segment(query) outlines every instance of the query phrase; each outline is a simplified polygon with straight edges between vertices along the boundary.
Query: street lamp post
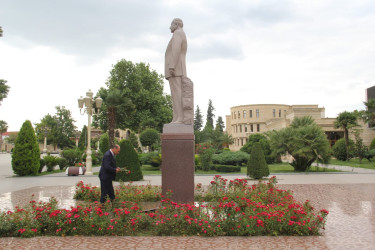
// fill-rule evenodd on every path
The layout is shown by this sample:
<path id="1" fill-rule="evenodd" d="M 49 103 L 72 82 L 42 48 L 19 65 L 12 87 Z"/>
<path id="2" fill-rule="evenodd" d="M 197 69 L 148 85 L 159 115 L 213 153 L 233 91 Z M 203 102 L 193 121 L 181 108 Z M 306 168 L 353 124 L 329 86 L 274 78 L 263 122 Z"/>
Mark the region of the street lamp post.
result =
<path id="1" fill-rule="evenodd" d="M 90 89 L 87 93 L 86 91 L 86 97 L 83 98 L 82 96 L 78 99 L 78 103 L 80 110 L 81 115 L 82 115 L 86 112 L 88 115 L 88 120 L 87 137 L 86 166 L 86 175 L 91 175 L 93 174 L 92 169 L 92 160 L 91 153 L 92 155 L 91 146 L 91 117 L 94 112 L 95 115 L 94 103 L 97 110 L 97 114 L 98 113 L 101 106 L 103 100 L 99 97 L 94 100 L 93 97 L 93 91 L 92 93 Z M 84 109 L 82 113 L 82 111 L 83 107 Z"/>

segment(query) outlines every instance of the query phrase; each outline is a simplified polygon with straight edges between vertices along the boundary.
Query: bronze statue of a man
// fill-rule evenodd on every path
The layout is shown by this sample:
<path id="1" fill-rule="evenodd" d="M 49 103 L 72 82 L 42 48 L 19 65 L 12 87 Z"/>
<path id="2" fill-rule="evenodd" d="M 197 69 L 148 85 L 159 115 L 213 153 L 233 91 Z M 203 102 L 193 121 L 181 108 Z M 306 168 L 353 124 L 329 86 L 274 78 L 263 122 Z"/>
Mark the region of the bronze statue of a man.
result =
<path id="1" fill-rule="evenodd" d="M 171 92 L 173 108 L 173 118 L 172 123 L 184 123 L 183 96 L 182 81 L 183 77 L 186 77 L 186 63 L 187 41 L 185 33 L 183 29 L 183 23 L 181 19 L 175 18 L 172 22 L 170 27 L 171 33 L 173 33 L 172 37 L 167 47 L 165 55 L 165 78 L 169 81 Z"/>

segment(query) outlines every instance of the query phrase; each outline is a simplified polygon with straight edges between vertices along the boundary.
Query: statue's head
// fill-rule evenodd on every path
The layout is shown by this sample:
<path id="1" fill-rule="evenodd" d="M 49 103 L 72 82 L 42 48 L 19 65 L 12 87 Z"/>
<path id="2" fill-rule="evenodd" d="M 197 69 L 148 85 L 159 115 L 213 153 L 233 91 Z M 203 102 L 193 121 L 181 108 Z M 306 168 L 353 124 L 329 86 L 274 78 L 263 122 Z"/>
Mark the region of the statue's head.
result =
<path id="1" fill-rule="evenodd" d="M 172 33 L 178 28 L 183 28 L 183 22 L 180 18 L 177 18 L 173 19 L 173 20 L 170 27 Z"/>

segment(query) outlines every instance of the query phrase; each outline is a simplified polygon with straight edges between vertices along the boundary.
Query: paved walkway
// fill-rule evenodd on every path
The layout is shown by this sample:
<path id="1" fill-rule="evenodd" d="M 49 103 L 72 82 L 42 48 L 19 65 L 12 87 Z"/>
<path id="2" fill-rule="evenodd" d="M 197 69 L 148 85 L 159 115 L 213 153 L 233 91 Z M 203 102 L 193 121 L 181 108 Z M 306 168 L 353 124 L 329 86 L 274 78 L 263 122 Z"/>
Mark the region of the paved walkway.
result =
<path id="1" fill-rule="evenodd" d="M 300 201 L 311 200 L 316 209 L 327 209 L 330 213 L 327 220 L 326 229 L 322 236 L 314 237 L 217 237 L 213 238 L 193 237 L 39 237 L 27 239 L 15 238 L 0 238 L 0 249 L 96 249 L 100 248 L 109 249 L 186 249 L 323 249 L 375 249 L 375 170 L 369 170 L 336 166 L 324 166 L 350 171 L 341 173 L 314 173 L 292 174 L 275 174 L 278 180 L 279 187 L 292 190 L 296 199 Z M 73 198 L 75 184 L 80 181 L 99 187 L 99 180 L 97 176 L 75 176 L 69 177 L 62 173 L 44 176 L 32 177 L 13 177 L 10 162 L 10 155 L 0 153 L 0 210 L 12 209 L 16 205 L 29 201 L 32 193 L 36 199 L 47 201 L 51 196 L 55 196 L 59 201 L 59 206 L 68 208 L 75 205 Z M 156 185 L 161 185 L 161 176 L 145 176 L 143 181 L 133 183 L 139 185 L 149 184 Z M 213 175 L 195 175 L 195 183 L 206 185 L 213 179 Z M 228 179 L 245 178 L 245 175 L 230 174 L 222 176 Z"/>

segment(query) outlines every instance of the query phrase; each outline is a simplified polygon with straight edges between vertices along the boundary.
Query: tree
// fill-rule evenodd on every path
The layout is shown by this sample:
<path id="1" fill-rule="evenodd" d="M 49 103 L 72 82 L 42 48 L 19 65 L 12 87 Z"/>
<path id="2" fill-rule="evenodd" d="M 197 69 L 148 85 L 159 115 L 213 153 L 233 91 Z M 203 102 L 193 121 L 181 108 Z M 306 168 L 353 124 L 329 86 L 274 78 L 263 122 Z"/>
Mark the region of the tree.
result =
<path id="1" fill-rule="evenodd" d="M 7 81 L 2 79 L 0 79 L 0 106 L 2 101 L 2 100 L 7 97 L 7 96 L 9 92 L 9 88 L 10 88 L 7 84 L 6 86 Z"/>
<path id="2" fill-rule="evenodd" d="M 275 156 L 272 155 L 272 152 L 269 139 L 263 134 L 259 133 L 255 133 L 257 134 L 251 134 L 248 141 L 240 150 L 249 154 L 251 154 L 253 147 L 255 144 L 255 143 L 259 142 L 261 146 L 266 159 L 266 161 L 269 165 L 270 164 L 275 162 Z"/>
<path id="3" fill-rule="evenodd" d="M 359 159 L 360 164 L 361 163 L 363 158 L 366 158 L 367 152 L 368 154 L 369 149 L 363 142 L 363 140 L 360 134 L 361 132 L 361 130 L 359 129 L 355 129 L 353 132 L 353 133 L 355 137 L 354 149 L 355 157 L 356 155 Z"/>
<path id="4" fill-rule="evenodd" d="M 122 98 L 130 105 L 120 105 L 117 109 L 115 114 L 117 127 L 121 129 L 129 128 L 137 133 L 146 128 L 155 128 L 161 132 L 164 124 L 172 121 L 172 105 L 170 96 L 163 94 L 163 87 L 164 81 L 162 75 L 158 75 L 156 71 L 150 69 L 150 66 L 143 63 L 134 64 L 130 61 L 123 59 L 115 64 L 110 72 L 110 76 L 106 83 L 109 90 L 116 89 L 120 91 Z M 102 115 L 94 115 L 94 124 L 98 124 L 105 132 L 108 128 L 107 121 L 107 112 L 102 107 Z M 97 94 L 103 99 L 104 107 L 107 108 L 107 103 L 106 98 L 101 95 L 106 92 L 102 90 Z"/>
<path id="5" fill-rule="evenodd" d="M 120 152 L 116 157 L 116 165 L 122 169 L 127 168 L 125 169 L 130 170 L 130 174 L 124 171 L 121 171 L 116 174 L 116 180 L 119 181 L 138 181 L 143 179 L 143 175 L 140 166 L 140 162 L 137 154 L 133 146 L 129 140 L 122 140 L 120 143 L 120 148 L 121 148 Z"/>
<path id="6" fill-rule="evenodd" d="M 215 130 L 219 130 L 219 131 L 223 132 L 225 127 L 224 122 L 221 116 L 218 116 L 218 118 L 216 122 Z"/>
<path id="7" fill-rule="evenodd" d="M 36 136 L 33 128 L 31 122 L 28 120 L 23 123 L 18 135 L 13 152 L 12 157 L 12 168 L 14 173 L 20 176 L 31 175 L 37 175 L 40 165 L 40 151 Z"/>
<path id="8" fill-rule="evenodd" d="M 293 121 L 290 127 L 279 130 L 270 131 L 268 134 L 272 151 L 274 156 L 289 154 L 293 157 L 292 165 L 295 171 L 304 171 L 308 170 L 313 162 L 316 161 L 327 163 L 330 157 L 330 148 L 329 143 L 324 132 L 314 121 L 311 117 L 304 117 L 300 118 L 296 117 Z"/>
<path id="9" fill-rule="evenodd" d="M 0 27 L 0 37 L 4 36 L 3 35 L 3 31 L 1 25 Z"/>
<path id="10" fill-rule="evenodd" d="M 130 133 L 129 138 L 129 139 L 131 142 L 134 148 L 137 149 L 139 148 L 139 144 L 137 135 L 134 133 Z"/>
<path id="11" fill-rule="evenodd" d="M 194 122 L 194 131 L 200 131 L 203 125 L 203 117 L 200 110 L 198 105 L 197 105 L 195 113 Z"/>
<path id="12" fill-rule="evenodd" d="M 2 120 L 0 120 L 0 149 L 3 142 L 2 139 L 2 134 L 5 132 L 7 132 L 8 126 L 7 122 L 6 122 Z"/>
<path id="13" fill-rule="evenodd" d="M 250 156 L 249 160 L 247 164 L 247 175 L 255 179 L 260 179 L 269 175 L 269 169 L 264 156 L 262 148 L 260 142 L 255 142 L 250 155 Z"/>
<path id="14" fill-rule="evenodd" d="M 214 120 L 212 119 L 216 116 L 213 113 L 213 112 L 215 109 L 212 104 L 212 100 L 210 98 L 209 100 L 207 112 L 206 119 L 206 123 L 205 127 L 209 127 L 213 129 L 214 128 L 213 123 L 214 125 Z"/>
<path id="15" fill-rule="evenodd" d="M 102 134 L 100 138 L 99 145 L 100 150 L 103 154 L 109 150 L 110 149 L 110 145 L 108 133 L 103 133 L 105 134 Z"/>
<path id="16" fill-rule="evenodd" d="M 143 146 L 149 146 L 150 152 L 153 151 L 154 147 L 154 145 L 160 142 L 160 135 L 158 131 L 154 129 L 146 129 L 140 134 L 139 138 L 142 145 Z"/>
<path id="17" fill-rule="evenodd" d="M 360 112 L 360 114 L 364 121 L 368 123 L 370 127 L 374 127 L 375 125 L 375 99 L 371 99 L 367 101 L 369 102 L 364 102 L 365 106 L 366 106 L 366 110 Z"/>
<path id="18" fill-rule="evenodd" d="M 82 150 L 86 149 L 87 147 L 87 127 L 85 124 L 82 129 L 78 143 L 78 148 Z"/>
<path id="19" fill-rule="evenodd" d="M 334 123 L 334 127 L 337 128 L 342 128 L 344 131 L 344 135 L 346 148 L 347 154 L 350 154 L 349 153 L 348 146 L 349 148 L 349 129 L 354 127 L 358 126 L 357 120 L 357 116 L 353 113 L 346 111 L 340 113 L 339 114 Z M 349 159 L 349 155 L 348 155 L 347 155 L 347 159 Z"/>
<path id="20" fill-rule="evenodd" d="M 353 157 L 353 153 L 354 143 L 353 141 L 349 139 L 349 147 L 346 146 L 345 138 L 340 138 L 342 139 L 337 140 L 333 146 L 332 149 L 333 155 L 337 160 L 346 161 L 351 160 L 349 159 Z"/>
<path id="21" fill-rule="evenodd" d="M 71 111 L 66 109 L 64 106 L 56 106 L 56 113 L 53 117 L 49 114 L 42 118 L 41 122 L 36 124 L 36 132 L 39 142 L 43 141 L 44 137 L 44 130 L 47 126 L 48 130 L 47 141 L 55 146 L 55 151 L 57 146 L 62 149 L 66 147 L 74 147 L 74 142 L 69 138 L 74 138 L 75 136 L 74 132 L 76 128 L 74 125 L 75 120 L 72 118 Z"/>

